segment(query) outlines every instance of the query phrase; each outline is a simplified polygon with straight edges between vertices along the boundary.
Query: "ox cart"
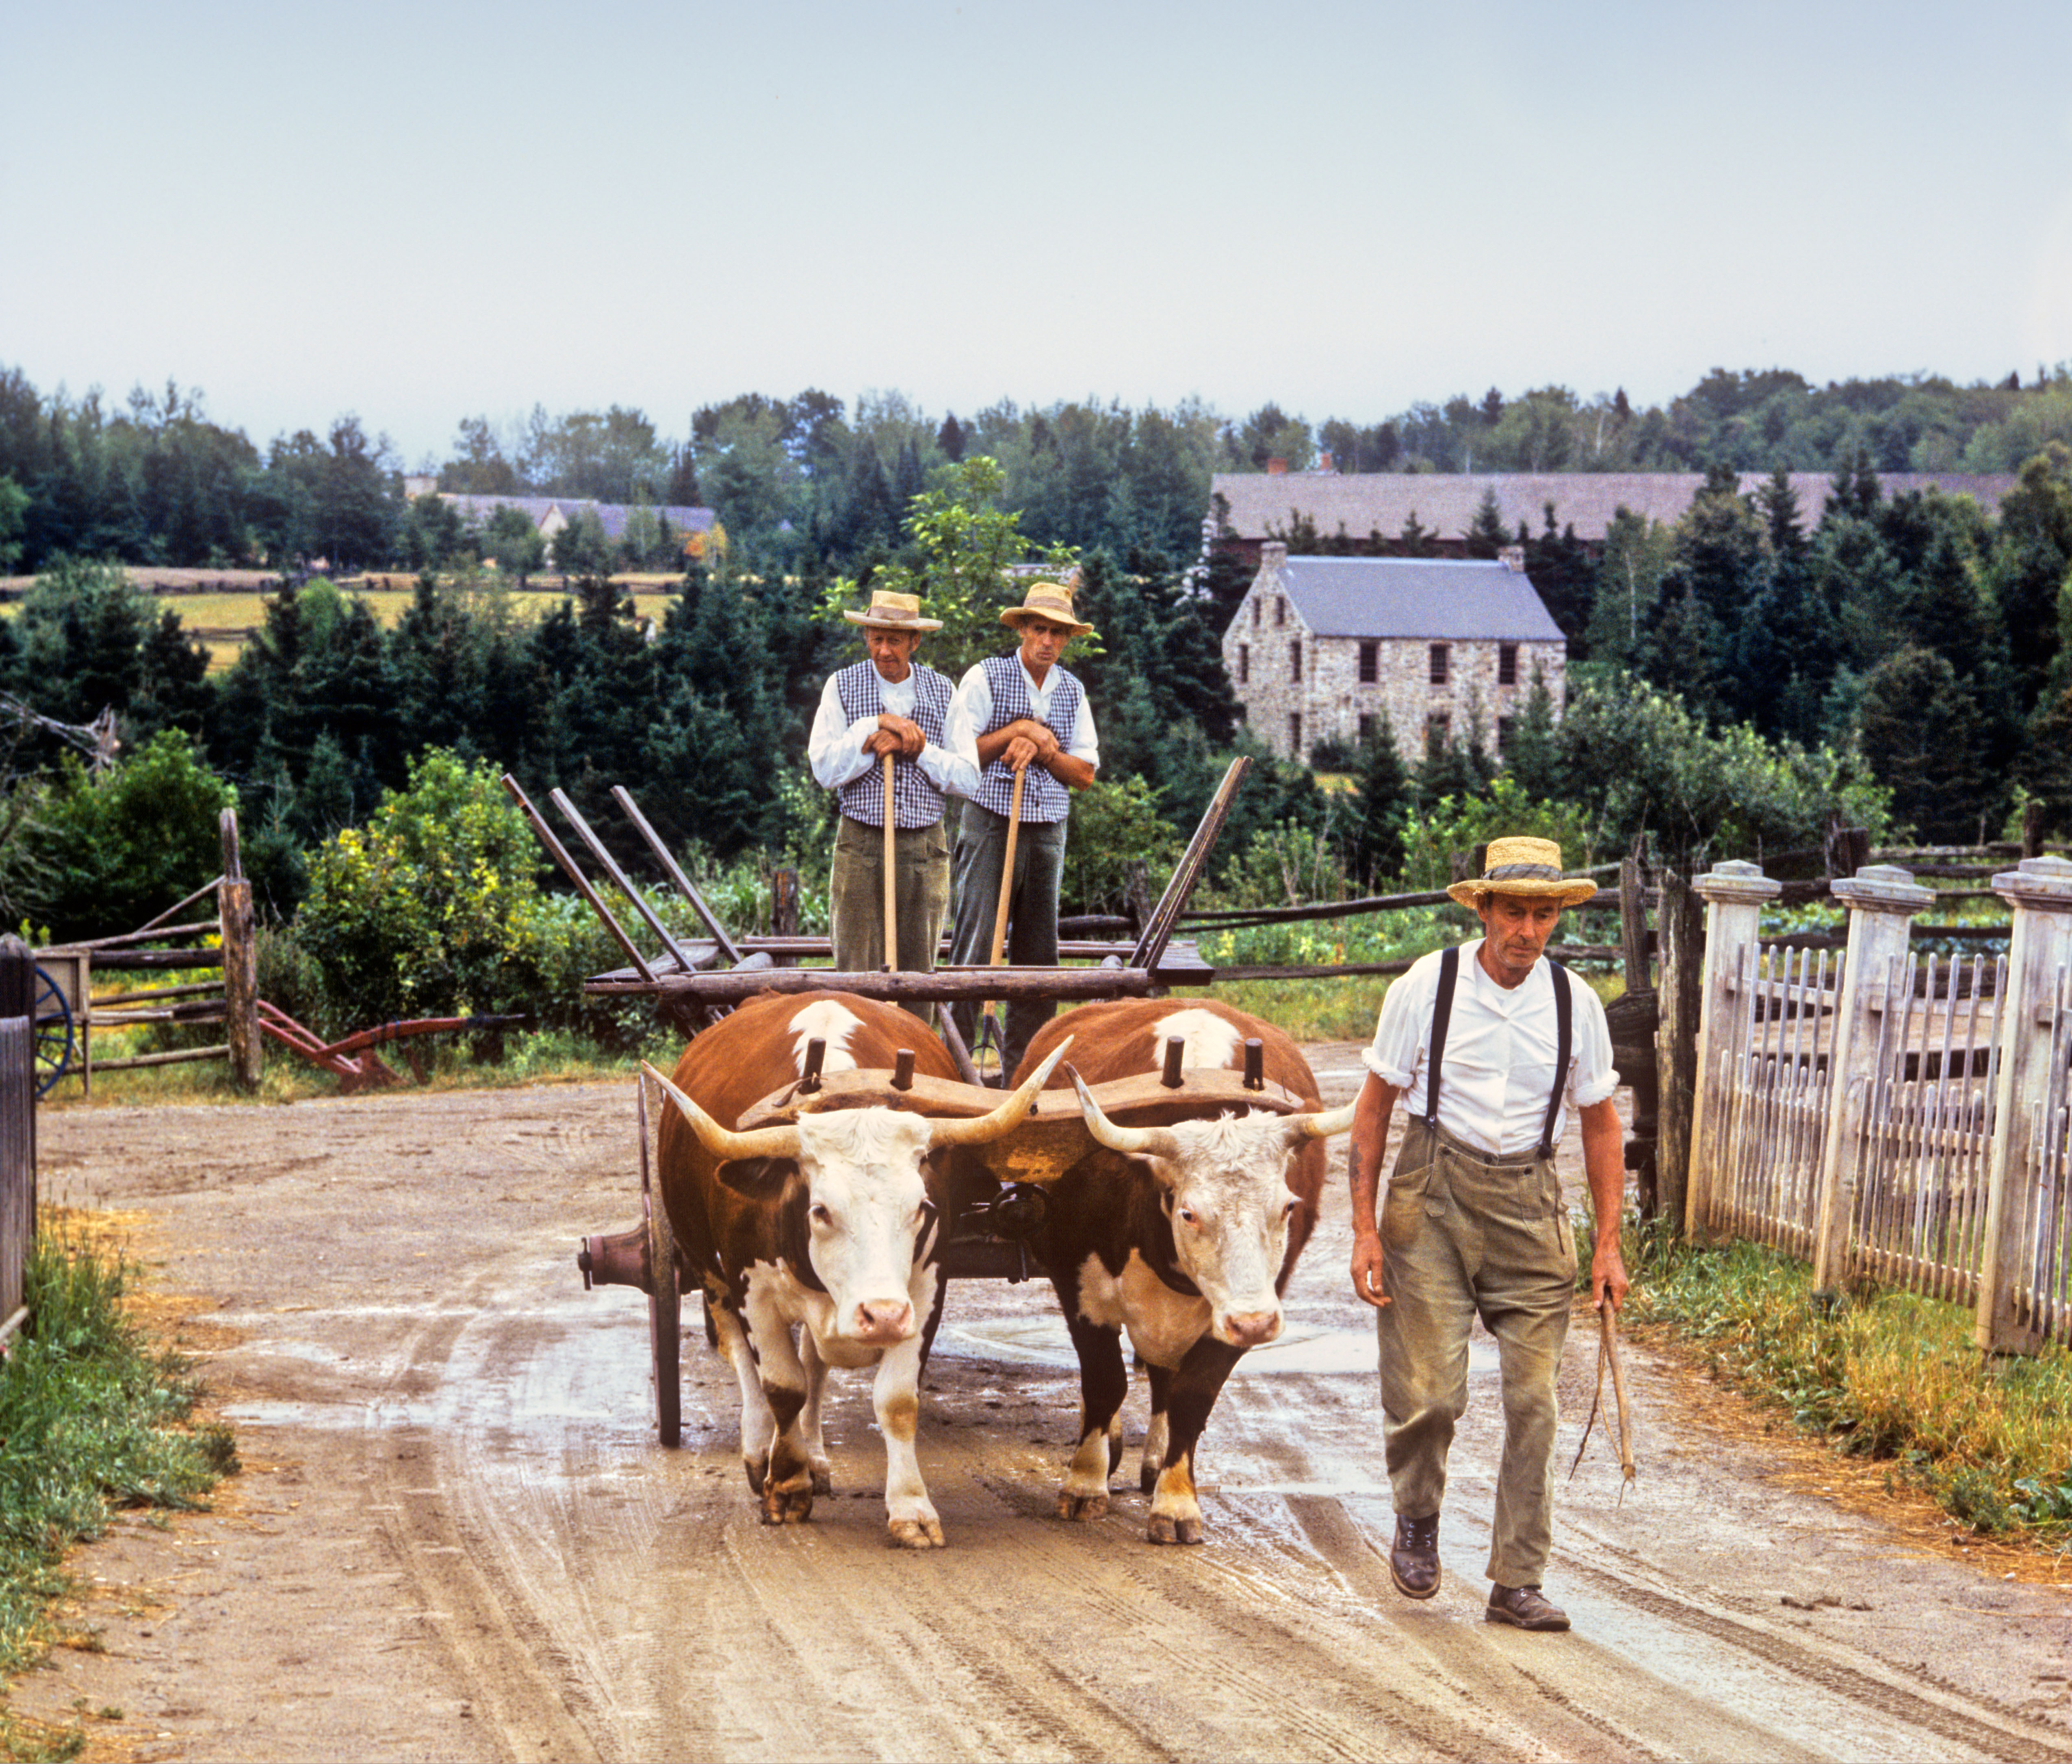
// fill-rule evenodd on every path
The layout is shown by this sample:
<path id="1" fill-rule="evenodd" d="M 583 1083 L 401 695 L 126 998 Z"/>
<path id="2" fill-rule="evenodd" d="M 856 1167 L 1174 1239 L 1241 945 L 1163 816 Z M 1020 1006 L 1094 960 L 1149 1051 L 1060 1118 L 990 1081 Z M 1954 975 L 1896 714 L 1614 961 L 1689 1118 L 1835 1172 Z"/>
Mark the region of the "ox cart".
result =
<path id="1" fill-rule="evenodd" d="M 1173 938 L 1174 929 L 1215 846 L 1251 760 L 1232 761 L 1166 888 L 1131 944 L 1064 942 L 1060 958 L 1086 965 L 1053 968 L 943 968 L 931 973 L 853 973 L 783 964 L 832 955 L 827 937 L 734 937 L 722 924 L 627 791 L 615 786 L 611 797 L 655 864 L 705 929 L 704 940 L 675 937 L 621 864 L 561 790 L 548 797 L 602 876 L 660 948 L 643 949 L 590 875 L 512 777 L 502 781 L 549 853 L 629 959 L 629 966 L 590 978 L 582 989 L 590 997 L 648 997 L 663 1017 L 693 1037 L 742 1003 L 764 996 L 829 991 L 905 1007 L 1009 999 L 1078 1003 L 1160 995 L 1174 986 L 1205 987 L 1214 976 L 1193 944 Z M 1034 1270 L 1027 1244 L 1042 1220 L 1044 1180 L 1070 1166 L 1087 1143 L 1076 1097 L 1051 1091 L 989 1159 L 997 1192 L 943 1220 L 944 1277 L 1026 1279 Z M 577 1256 L 585 1286 L 630 1286 L 647 1295 L 660 1438 L 668 1446 L 680 1443 L 680 1319 L 685 1274 L 652 1163 L 646 1081 L 639 1101 L 641 1222 L 625 1230 L 585 1237 Z M 893 1068 L 823 1073 L 825 1043 L 809 1041 L 802 1076 L 748 1110 L 734 1126 L 742 1130 L 796 1121 L 801 1113 L 873 1106 L 914 1110 L 937 1118 L 978 1118 L 1000 1106 L 1000 1091 L 986 1084 L 947 1008 L 937 1011 L 942 1041 L 960 1077 L 954 1081 L 915 1072 L 913 1049 L 902 1048 Z M 1161 1073 L 1097 1086 L 1092 1093 L 1112 1121 L 1129 1126 L 1159 1126 L 1219 1101 L 1293 1114 L 1308 1105 L 1264 1077 L 1259 1044 L 1248 1043 L 1244 1073 L 1182 1069 L 1177 1041 Z"/>

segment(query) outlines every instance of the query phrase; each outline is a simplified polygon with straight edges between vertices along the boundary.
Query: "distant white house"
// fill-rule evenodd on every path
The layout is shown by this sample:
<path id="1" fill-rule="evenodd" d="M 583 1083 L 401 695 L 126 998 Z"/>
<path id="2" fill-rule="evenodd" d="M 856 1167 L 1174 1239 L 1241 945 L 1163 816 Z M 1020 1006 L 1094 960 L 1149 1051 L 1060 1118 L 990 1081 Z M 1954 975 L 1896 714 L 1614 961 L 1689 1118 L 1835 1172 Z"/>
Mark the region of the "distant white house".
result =
<path id="1" fill-rule="evenodd" d="M 1469 715 L 1478 709 L 1491 749 L 1498 753 L 1537 668 L 1558 711 L 1565 697 L 1565 639 L 1524 572 L 1521 549 L 1509 547 L 1498 561 L 1289 556 L 1284 542 L 1265 541 L 1258 572 L 1223 638 L 1223 660 L 1250 726 L 1280 755 L 1304 759 L 1320 741 L 1360 742 L 1385 711 L 1405 760 L 1421 758 L 1428 729 L 1445 736 L 1464 731 Z"/>

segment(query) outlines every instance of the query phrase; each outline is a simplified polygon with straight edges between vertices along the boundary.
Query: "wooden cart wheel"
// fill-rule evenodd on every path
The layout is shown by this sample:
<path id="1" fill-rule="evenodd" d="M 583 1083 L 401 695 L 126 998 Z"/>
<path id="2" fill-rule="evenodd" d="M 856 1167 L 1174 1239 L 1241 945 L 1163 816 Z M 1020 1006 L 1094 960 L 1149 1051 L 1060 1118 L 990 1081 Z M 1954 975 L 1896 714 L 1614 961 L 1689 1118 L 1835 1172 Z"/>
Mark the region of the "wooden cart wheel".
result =
<path id="1" fill-rule="evenodd" d="M 665 1447 L 676 1448 L 680 1445 L 680 1300 L 672 1229 L 665 1208 L 651 1179 L 644 1081 L 639 1085 L 642 1200 L 648 1243 L 650 1330 L 660 1440 Z"/>

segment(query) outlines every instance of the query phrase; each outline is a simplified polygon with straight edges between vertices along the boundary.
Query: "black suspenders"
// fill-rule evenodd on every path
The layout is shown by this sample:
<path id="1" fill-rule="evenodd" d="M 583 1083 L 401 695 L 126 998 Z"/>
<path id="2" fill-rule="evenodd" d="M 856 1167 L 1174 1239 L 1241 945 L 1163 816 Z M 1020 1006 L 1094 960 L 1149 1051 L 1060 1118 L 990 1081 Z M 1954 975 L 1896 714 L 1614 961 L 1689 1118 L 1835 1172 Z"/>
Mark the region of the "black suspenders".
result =
<path id="1" fill-rule="evenodd" d="M 1569 977 L 1564 966 L 1548 958 L 1548 966 L 1556 977 L 1553 981 L 1556 1030 L 1556 1056 L 1554 1081 L 1544 1118 L 1538 1155 L 1544 1159 L 1553 1155 L 1553 1129 L 1560 1110 L 1572 1049 L 1572 1003 Z M 1437 1128 L 1441 1069 L 1460 963 L 1460 946 L 1453 946 L 1442 954 L 1435 1002 L 1428 1065 L 1427 1106 L 1423 1118 L 1429 1127 Z"/>

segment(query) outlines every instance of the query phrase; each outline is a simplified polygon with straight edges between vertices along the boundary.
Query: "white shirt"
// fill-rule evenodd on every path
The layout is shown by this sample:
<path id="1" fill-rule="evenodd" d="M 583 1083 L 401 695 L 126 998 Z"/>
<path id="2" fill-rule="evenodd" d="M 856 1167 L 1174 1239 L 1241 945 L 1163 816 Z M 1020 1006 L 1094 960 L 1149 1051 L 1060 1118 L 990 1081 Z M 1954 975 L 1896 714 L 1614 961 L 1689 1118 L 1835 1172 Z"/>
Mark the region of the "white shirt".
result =
<path id="1" fill-rule="evenodd" d="M 808 759 L 816 780 L 824 788 L 837 790 L 880 765 L 878 756 L 865 753 L 862 745 L 878 727 L 875 715 L 849 721 L 845 716 L 832 675 L 825 683 L 809 736 Z M 974 727 L 967 715 L 960 719 L 959 697 L 954 694 L 945 720 L 944 745 L 927 742 L 916 763 L 938 791 L 964 796 L 977 789 L 979 773 Z M 885 712 L 911 720 L 915 700 L 915 679 L 911 667 L 906 679 L 895 683 L 878 675 L 878 690 Z"/>
<path id="2" fill-rule="evenodd" d="M 983 663 L 974 665 L 959 682 L 953 700 L 952 716 L 960 708 L 966 712 L 971 729 L 985 730 L 993 720 L 995 707 Z M 1071 738 L 1063 745 L 1066 753 L 1098 769 L 1100 753 L 1088 699 L 1083 682 Z M 1051 701 L 1060 680 L 1057 667 L 1047 669 L 1044 684 L 1038 687 L 1017 653 L 1015 657 L 1035 720 L 1047 722 Z"/>
<path id="3" fill-rule="evenodd" d="M 1506 990 L 1485 972 L 1478 959 L 1482 939 L 1460 946 L 1459 971 L 1441 1060 L 1438 1113 L 1441 1126 L 1462 1140 L 1498 1157 L 1531 1151 L 1537 1147 L 1554 1078 L 1557 1048 L 1552 966 L 1543 956 L 1518 987 Z M 1421 1116 L 1427 1104 L 1429 1045 L 1442 951 L 1423 956 L 1386 994 L 1372 1044 L 1362 1053 L 1365 1063 L 1381 1080 L 1404 1093 L 1406 1106 Z M 1572 1056 L 1553 1133 L 1558 1140 L 1569 1107 L 1584 1108 L 1610 1097 L 1618 1084 L 1603 1004 L 1590 988 L 1571 975 Z"/>

